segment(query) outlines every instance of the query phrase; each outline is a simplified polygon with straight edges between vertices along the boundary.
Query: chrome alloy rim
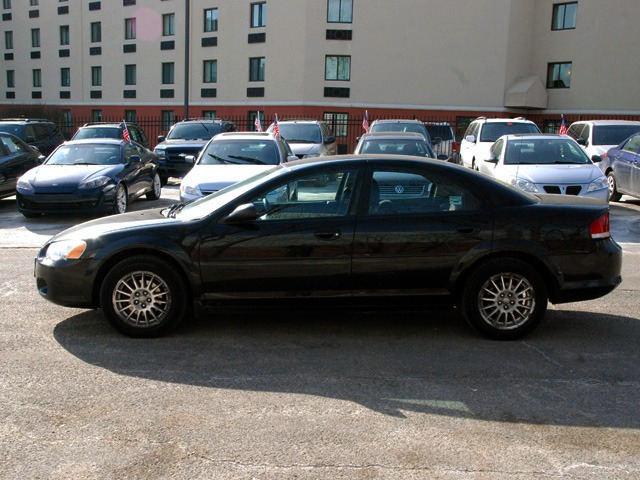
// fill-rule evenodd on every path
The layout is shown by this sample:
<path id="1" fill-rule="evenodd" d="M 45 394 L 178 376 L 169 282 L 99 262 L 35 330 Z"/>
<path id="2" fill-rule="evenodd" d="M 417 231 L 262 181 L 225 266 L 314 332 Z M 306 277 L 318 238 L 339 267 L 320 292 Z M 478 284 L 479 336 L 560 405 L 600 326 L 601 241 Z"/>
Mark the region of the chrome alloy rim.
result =
<path id="1" fill-rule="evenodd" d="M 144 271 L 137 271 L 129 274 L 120 279 L 116 285 L 112 297 L 112 304 L 116 313 L 121 320 L 127 324 L 136 327 L 150 327 L 158 325 L 167 315 L 171 305 L 171 294 L 167 283 L 152 272 Z"/>
<path id="2" fill-rule="evenodd" d="M 526 278 L 514 273 L 505 272 L 494 275 L 483 284 L 478 296 L 478 308 L 483 320 L 496 329 L 505 330 L 513 329 L 523 325 L 530 319 L 535 307 L 535 299 L 533 286 Z"/>
<path id="3" fill-rule="evenodd" d="M 159 175 L 155 174 L 153 180 L 153 188 L 154 194 L 157 198 L 161 196 L 161 181 Z"/>
<path id="4" fill-rule="evenodd" d="M 615 181 L 612 175 L 609 175 L 607 176 L 608 186 L 610 196 L 614 194 L 615 192 Z"/>
<path id="5" fill-rule="evenodd" d="M 116 197 L 115 202 L 116 200 L 117 211 L 120 213 L 124 213 L 126 210 L 127 201 L 125 188 L 121 186 L 119 186 L 116 191 Z"/>

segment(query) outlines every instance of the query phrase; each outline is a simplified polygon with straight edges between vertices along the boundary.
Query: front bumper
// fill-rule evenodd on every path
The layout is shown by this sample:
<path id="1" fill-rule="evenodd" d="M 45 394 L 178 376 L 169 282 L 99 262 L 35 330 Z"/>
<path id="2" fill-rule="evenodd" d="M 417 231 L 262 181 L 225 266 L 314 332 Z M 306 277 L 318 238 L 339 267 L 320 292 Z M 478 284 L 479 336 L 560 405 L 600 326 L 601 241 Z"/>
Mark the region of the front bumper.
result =
<path id="1" fill-rule="evenodd" d="M 17 192 L 16 197 L 18 208 L 20 212 L 30 214 L 90 213 L 106 211 L 113 208 L 115 200 L 115 189 L 110 189 L 109 191 L 89 192 L 83 195 L 73 193 L 55 194 L 40 194 L 38 193 L 27 195 Z"/>
<path id="2" fill-rule="evenodd" d="M 89 260 L 61 260 L 49 265 L 44 258 L 45 246 L 40 252 L 35 261 L 34 275 L 36 279 L 36 286 L 39 294 L 48 301 L 61 306 L 77 308 L 97 308 L 97 299 L 93 299 L 93 278 L 88 274 Z"/>

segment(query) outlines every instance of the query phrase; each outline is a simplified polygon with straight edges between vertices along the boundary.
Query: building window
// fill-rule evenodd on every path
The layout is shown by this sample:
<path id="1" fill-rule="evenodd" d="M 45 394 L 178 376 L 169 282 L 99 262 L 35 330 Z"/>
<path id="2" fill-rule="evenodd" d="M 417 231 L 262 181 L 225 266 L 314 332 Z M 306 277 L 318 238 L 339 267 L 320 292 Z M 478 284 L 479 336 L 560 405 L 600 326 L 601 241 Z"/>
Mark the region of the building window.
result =
<path id="1" fill-rule="evenodd" d="M 217 114 L 216 111 L 208 110 L 206 110 L 202 112 L 202 117 L 206 119 L 213 119 L 217 118 Z"/>
<path id="2" fill-rule="evenodd" d="M 5 34 L 5 47 L 8 51 L 9 50 L 13 49 L 13 32 L 11 31 L 6 31 Z"/>
<path id="3" fill-rule="evenodd" d="M 137 69 L 135 64 L 128 64 L 130 65 L 125 65 L 125 85 L 136 85 L 136 81 L 137 81 L 136 77 Z"/>
<path id="4" fill-rule="evenodd" d="M 101 86 L 102 84 L 102 67 L 98 66 L 93 66 L 95 67 L 91 67 L 91 74 L 92 86 Z"/>
<path id="5" fill-rule="evenodd" d="M 3 0 L 2 5 L 3 3 L 3 9 L 11 9 L 11 0 Z"/>
<path id="6" fill-rule="evenodd" d="M 345 138 L 348 136 L 348 113 L 337 113 L 325 112 L 323 117 L 325 121 L 329 126 L 334 133 L 336 137 Z"/>
<path id="7" fill-rule="evenodd" d="M 256 81 L 265 81 L 265 57 L 257 57 L 255 58 L 250 58 L 250 69 L 249 80 L 253 82 Z"/>
<path id="8" fill-rule="evenodd" d="M 39 4 L 39 0 L 30 0 L 30 6 L 38 6 Z"/>
<path id="9" fill-rule="evenodd" d="M 578 2 L 573 2 L 569 3 L 553 4 L 553 9 L 552 30 L 574 29 L 576 25 L 577 10 Z"/>
<path id="10" fill-rule="evenodd" d="M 559 63 L 548 63 L 547 82 L 547 89 L 564 88 L 570 88 L 571 82 L 571 78 L 572 62 L 563 62 Z"/>
<path id="11" fill-rule="evenodd" d="M 163 22 L 163 36 L 171 36 L 175 35 L 175 14 L 171 13 L 172 14 L 165 14 L 162 16 Z"/>
<path id="12" fill-rule="evenodd" d="M 136 39 L 136 18 L 126 18 L 125 21 L 125 40 L 131 40 Z"/>
<path id="13" fill-rule="evenodd" d="M 32 47 L 37 48 L 41 47 L 40 42 L 40 29 L 38 28 L 33 28 L 35 29 L 31 29 L 31 39 Z"/>
<path id="14" fill-rule="evenodd" d="M 7 88 L 15 88 L 15 71 L 13 70 L 7 70 L 6 73 Z"/>
<path id="15" fill-rule="evenodd" d="M 92 22 L 90 26 L 91 26 L 91 42 L 94 43 L 101 42 L 101 22 Z"/>
<path id="16" fill-rule="evenodd" d="M 125 116 L 124 114 L 125 120 L 125 121 L 130 122 L 136 122 L 137 115 L 136 110 L 125 110 Z"/>
<path id="17" fill-rule="evenodd" d="M 205 60 L 203 63 L 203 83 L 217 83 L 217 60 Z"/>
<path id="18" fill-rule="evenodd" d="M 262 27 L 266 27 L 266 2 L 261 2 L 259 3 L 255 3 L 251 4 L 251 28 Z"/>
<path id="19" fill-rule="evenodd" d="M 71 80 L 70 69 L 71 68 L 65 67 L 60 69 L 61 77 L 61 86 L 64 87 L 70 87 Z"/>
<path id="20" fill-rule="evenodd" d="M 351 56 L 326 56 L 325 67 L 325 80 L 329 80 L 350 81 L 350 66 Z"/>
<path id="21" fill-rule="evenodd" d="M 214 8 L 210 9 L 204 9 L 204 32 L 216 32 L 218 29 L 218 8 Z"/>
<path id="22" fill-rule="evenodd" d="M 33 69 L 32 73 L 33 87 L 36 88 L 41 88 L 42 86 L 42 80 L 41 69 Z"/>
<path id="23" fill-rule="evenodd" d="M 162 84 L 174 84 L 174 78 L 175 64 L 172 62 L 162 63 Z"/>
<path id="24" fill-rule="evenodd" d="M 352 0 L 328 0 L 327 13 L 327 23 L 352 23 L 352 11 L 353 9 Z"/>
<path id="25" fill-rule="evenodd" d="M 63 25 L 59 27 L 60 45 L 69 45 L 70 43 L 70 30 L 68 25 Z"/>
<path id="26" fill-rule="evenodd" d="M 175 122 L 175 115 L 173 110 L 164 110 L 161 112 L 162 122 L 162 130 L 164 131 L 168 131 Z"/>
<path id="27" fill-rule="evenodd" d="M 92 112 L 91 117 L 93 122 L 100 122 L 104 119 L 103 118 L 102 110 L 96 109 L 94 110 L 92 110 Z"/>

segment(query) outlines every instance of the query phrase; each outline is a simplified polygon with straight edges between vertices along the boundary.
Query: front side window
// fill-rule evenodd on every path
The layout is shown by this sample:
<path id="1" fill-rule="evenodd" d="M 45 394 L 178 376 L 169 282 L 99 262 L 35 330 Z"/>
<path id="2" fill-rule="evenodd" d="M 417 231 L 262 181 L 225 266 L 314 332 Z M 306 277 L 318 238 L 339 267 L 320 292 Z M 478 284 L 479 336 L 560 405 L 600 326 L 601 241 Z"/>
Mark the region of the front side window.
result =
<path id="1" fill-rule="evenodd" d="M 70 68 L 66 67 L 62 68 L 61 67 L 60 73 L 61 71 L 61 86 L 64 87 L 70 87 Z"/>
<path id="2" fill-rule="evenodd" d="M 254 82 L 255 81 L 265 81 L 265 57 L 257 57 L 255 58 L 250 58 L 250 81 Z"/>
<path id="3" fill-rule="evenodd" d="M 162 16 L 163 22 L 163 36 L 171 36 L 175 35 L 175 14 L 165 14 Z"/>
<path id="4" fill-rule="evenodd" d="M 131 40 L 136 39 L 136 18 L 126 18 L 125 21 L 125 40 Z"/>
<path id="5" fill-rule="evenodd" d="M 92 81 L 92 86 L 101 86 L 102 84 L 102 67 L 100 66 L 93 66 L 95 67 L 91 67 L 92 77 L 91 75 Z"/>
<path id="6" fill-rule="evenodd" d="M 216 32 L 218 29 L 218 8 L 213 8 L 209 9 L 204 9 L 204 32 Z"/>
<path id="7" fill-rule="evenodd" d="M 553 7 L 552 30 L 557 30 L 574 29 L 576 25 L 577 12 L 578 2 L 573 2 L 569 3 L 554 4 Z"/>
<path id="8" fill-rule="evenodd" d="M 15 71 L 13 70 L 7 70 L 6 73 L 6 78 L 7 88 L 15 88 Z"/>
<path id="9" fill-rule="evenodd" d="M 5 49 L 10 50 L 14 48 L 13 45 L 13 32 L 11 31 L 6 31 L 5 34 Z"/>
<path id="10" fill-rule="evenodd" d="M 353 1 L 351 0 L 328 0 L 327 9 L 327 23 L 352 23 Z"/>
<path id="11" fill-rule="evenodd" d="M 251 28 L 262 27 L 266 27 L 266 2 L 261 2 L 259 3 L 255 3 L 251 4 Z"/>
<path id="12" fill-rule="evenodd" d="M 325 80 L 329 80 L 350 81 L 350 70 L 351 56 L 326 56 L 325 65 Z"/>
<path id="13" fill-rule="evenodd" d="M 128 64 L 130 65 L 125 65 L 125 85 L 136 85 L 137 79 L 137 68 L 135 64 Z"/>
<path id="14" fill-rule="evenodd" d="M 571 82 L 572 66 L 572 62 L 564 62 L 560 63 L 548 63 L 547 82 L 547 89 L 570 88 Z"/>
<path id="15" fill-rule="evenodd" d="M 213 83 L 217 82 L 217 60 L 205 60 L 203 63 L 203 83 Z"/>
<path id="16" fill-rule="evenodd" d="M 173 84 L 175 79 L 174 80 L 174 76 L 175 64 L 172 62 L 162 63 L 162 84 Z"/>
<path id="17" fill-rule="evenodd" d="M 60 45 L 69 45 L 70 43 L 70 30 L 68 25 L 64 25 L 60 26 L 59 31 Z"/>
<path id="18" fill-rule="evenodd" d="M 33 69 L 32 73 L 33 87 L 38 88 L 42 87 L 42 82 L 41 69 Z"/>
<path id="19" fill-rule="evenodd" d="M 41 47 L 40 46 L 40 30 L 39 28 L 35 28 L 31 30 L 31 39 L 32 47 L 37 48 Z"/>
<path id="20" fill-rule="evenodd" d="M 622 149 L 631 153 L 638 153 L 640 150 L 640 135 L 635 135 L 629 139 L 623 147 Z"/>
<path id="21" fill-rule="evenodd" d="M 92 43 L 96 43 L 101 42 L 101 22 L 92 22 L 91 25 L 91 41 Z"/>

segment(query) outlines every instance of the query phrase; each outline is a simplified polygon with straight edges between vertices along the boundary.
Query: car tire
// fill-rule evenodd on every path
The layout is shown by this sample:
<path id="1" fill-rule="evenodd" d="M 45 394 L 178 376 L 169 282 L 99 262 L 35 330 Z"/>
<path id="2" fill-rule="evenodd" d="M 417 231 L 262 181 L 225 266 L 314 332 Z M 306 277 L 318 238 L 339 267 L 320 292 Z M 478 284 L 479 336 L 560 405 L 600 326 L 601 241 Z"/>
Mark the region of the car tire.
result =
<path id="1" fill-rule="evenodd" d="M 152 190 L 146 193 L 146 198 L 149 200 L 156 200 L 160 199 L 162 186 L 161 183 L 161 178 L 158 173 L 154 173 L 152 181 L 151 189 Z"/>
<path id="2" fill-rule="evenodd" d="M 531 332 L 542 322 L 547 309 L 548 295 L 545 283 L 538 271 L 523 261 L 511 258 L 492 259 L 477 268 L 469 275 L 462 291 L 460 305 L 464 316 L 469 324 L 486 337 L 498 340 L 514 340 L 523 337 Z"/>
<path id="3" fill-rule="evenodd" d="M 122 261 L 109 270 L 101 285 L 100 294 L 100 306 L 106 318 L 113 327 L 129 337 L 146 338 L 161 336 L 173 329 L 183 320 L 186 312 L 187 288 L 182 276 L 177 269 L 162 259 L 150 256 L 136 256 Z"/>
<path id="4" fill-rule="evenodd" d="M 125 213 L 127 209 L 128 205 L 128 195 L 126 187 L 121 183 L 117 185 L 114 200 L 113 213 L 118 214 Z"/>
<path id="5" fill-rule="evenodd" d="M 28 219 L 32 219 L 41 217 L 42 215 L 41 213 L 27 212 L 23 212 L 25 211 L 21 212 L 24 217 Z"/>
<path id="6" fill-rule="evenodd" d="M 617 202 L 621 200 L 622 194 L 619 193 L 617 189 L 617 185 L 614 173 L 613 171 L 609 171 L 607 175 L 607 179 L 609 187 L 609 201 L 613 202 Z"/>
<path id="7" fill-rule="evenodd" d="M 169 177 L 167 176 L 161 175 L 160 177 L 161 183 L 161 187 L 167 186 Z"/>

